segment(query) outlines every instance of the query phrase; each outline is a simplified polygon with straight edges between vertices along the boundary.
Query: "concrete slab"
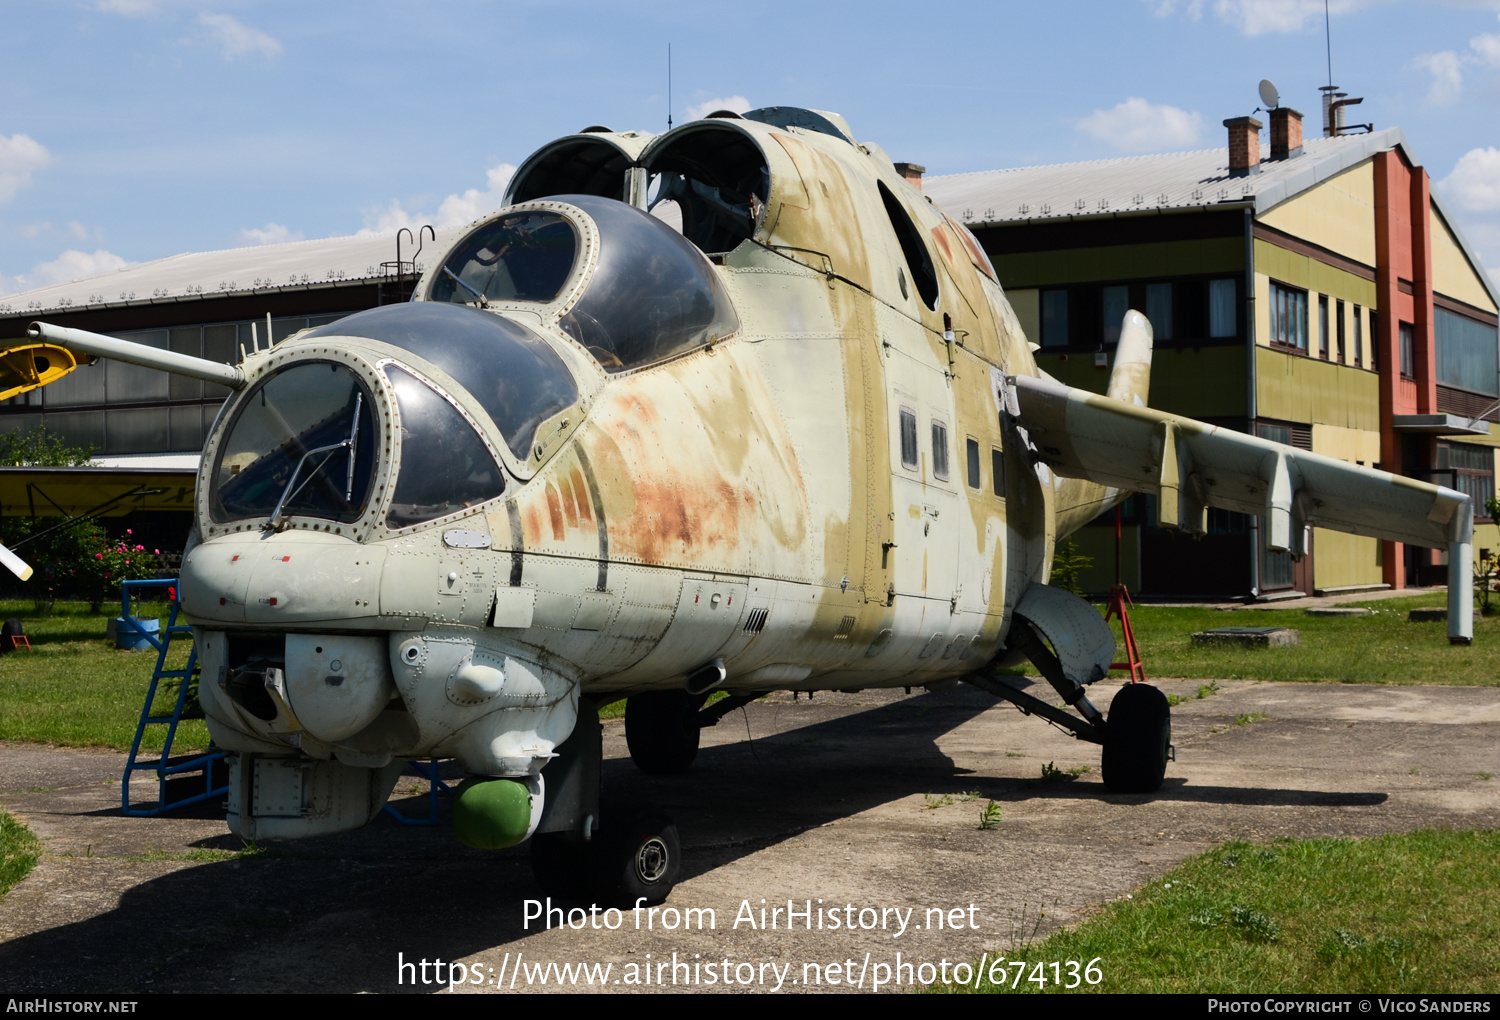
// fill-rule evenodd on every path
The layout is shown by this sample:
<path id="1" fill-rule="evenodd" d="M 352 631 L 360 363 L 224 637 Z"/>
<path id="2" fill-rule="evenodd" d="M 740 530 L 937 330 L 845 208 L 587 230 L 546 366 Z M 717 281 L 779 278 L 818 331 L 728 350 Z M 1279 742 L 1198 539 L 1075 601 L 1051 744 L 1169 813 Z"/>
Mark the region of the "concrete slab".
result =
<path id="1" fill-rule="evenodd" d="M 1217 644 L 1267 648 L 1300 645 L 1300 633 L 1296 629 L 1277 627 L 1223 627 L 1193 633 L 1190 638 L 1194 644 Z"/>
<path id="2" fill-rule="evenodd" d="M 525 849 L 486 854 L 461 848 L 446 829 L 405 828 L 383 817 L 361 832 L 273 847 L 260 856 L 201 861 L 204 850 L 238 848 L 214 810 L 153 820 L 118 815 L 120 755 L 0 744 L 1 805 L 31 826 L 47 849 L 35 872 L 0 902 L 0 973 L 11 992 L 435 991 L 433 969 L 398 972 L 398 961 L 461 961 L 483 983 L 464 990 L 549 991 L 525 975 L 529 964 L 610 964 L 612 983 L 643 963 L 681 963 L 698 965 L 697 978 L 679 968 L 680 990 L 724 990 L 719 968 L 776 986 L 769 965 L 786 968 L 783 990 L 802 990 L 832 962 L 866 968 L 865 989 L 877 964 L 967 960 L 1087 917 L 1103 903 L 1130 893 L 1182 859 L 1228 839 L 1374 834 L 1430 827 L 1497 828 L 1500 816 L 1498 752 L 1500 689 L 1220 682 L 1220 693 L 1197 700 L 1198 682 L 1167 682 L 1161 689 L 1186 699 L 1172 711 L 1178 758 L 1157 796 L 1111 796 L 1098 781 L 1098 751 L 965 686 L 942 694 L 885 692 L 774 699 L 734 713 L 709 731 L 694 771 L 682 777 L 645 777 L 627 761 L 620 721 L 606 723 L 606 782 L 614 795 L 660 805 L 677 819 L 686 852 L 684 877 L 668 906 L 714 910 L 714 928 L 663 930 L 661 913 L 637 930 L 627 911 L 618 930 L 527 927 L 523 901 L 538 896 Z M 824 910 L 824 929 L 786 928 L 786 900 Z M 1041 782 L 1047 766 L 1090 769 L 1073 782 Z M 992 799 L 1003 813 L 996 829 L 979 829 L 979 812 Z M 759 927 L 761 901 L 780 910 L 774 931 Z M 404 780 L 402 808 L 415 814 L 423 804 Z M 1090 695 L 1105 707 L 1117 685 L 1103 684 Z M 635 991 L 637 985 L 608 983 L 594 991 Z M 856 924 L 831 928 L 832 908 Z M 911 911 L 903 934 L 893 910 Z M 715 985 L 701 965 L 715 963 Z"/>

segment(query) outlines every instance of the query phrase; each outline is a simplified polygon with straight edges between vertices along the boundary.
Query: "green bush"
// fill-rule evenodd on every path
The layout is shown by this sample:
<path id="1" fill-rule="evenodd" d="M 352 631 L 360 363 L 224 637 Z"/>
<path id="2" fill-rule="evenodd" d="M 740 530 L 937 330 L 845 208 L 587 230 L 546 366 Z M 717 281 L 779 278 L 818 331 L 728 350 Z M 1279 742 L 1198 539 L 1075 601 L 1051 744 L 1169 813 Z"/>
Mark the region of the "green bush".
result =
<path id="1" fill-rule="evenodd" d="M 157 568 L 160 550 L 149 550 L 133 540 L 129 529 L 122 539 L 110 540 L 103 526 L 93 519 L 79 519 L 59 528 L 62 518 L 0 517 L 0 542 L 13 549 L 35 535 L 58 529 L 24 546 L 17 554 L 30 563 L 36 573 L 18 589 L 40 607 L 52 606 L 60 597 L 75 596 L 87 600 L 96 613 L 105 602 L 118 598 L 121 581 L 153 577 Z M 17 429 L 0 436 L 0 464 L 15 466 L 77 466 L 89 463 L 93 449 L 69 446 L 63 439 L 40 428 L 24 435 Z"/>

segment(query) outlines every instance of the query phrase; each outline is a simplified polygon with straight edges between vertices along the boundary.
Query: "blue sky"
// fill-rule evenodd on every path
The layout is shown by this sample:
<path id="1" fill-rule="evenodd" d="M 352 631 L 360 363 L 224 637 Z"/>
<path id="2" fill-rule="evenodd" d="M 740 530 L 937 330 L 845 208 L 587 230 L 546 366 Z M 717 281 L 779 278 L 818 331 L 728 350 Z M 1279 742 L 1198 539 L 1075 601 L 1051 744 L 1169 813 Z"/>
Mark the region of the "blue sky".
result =
<path id="1" fill-rule="evenodd" d="M 798 105 L 840 111 L 858 135 L 934 174 L 1224 145 L 1222 120 L 1255 110 L 1257 82 L 1268 76 L 1319 131 L 1318 87 L 1327 81 L 1323 0 L 1057 0 L 1051 3 L 804 3 L 795 5 L 675 2 L 280 2 L 276 0 L 7 0 L 0 22 L 7 40 L 7 74 L 0 78 L 0 295 L 186 251 L 350 233 L 414 222 L 465 220 L 497 203 L 511 167 L 544 141 L 592 124 L 660 131 L 666 126 L 666 43 L 673 48 L 672 115 L 679 121 L 718 106 Z M 1500 275 L 1500 0 L 1330 0 L 1334 81 L 1365 100 L 1353 119 L 1402 128 L 1491 270 Z"/>

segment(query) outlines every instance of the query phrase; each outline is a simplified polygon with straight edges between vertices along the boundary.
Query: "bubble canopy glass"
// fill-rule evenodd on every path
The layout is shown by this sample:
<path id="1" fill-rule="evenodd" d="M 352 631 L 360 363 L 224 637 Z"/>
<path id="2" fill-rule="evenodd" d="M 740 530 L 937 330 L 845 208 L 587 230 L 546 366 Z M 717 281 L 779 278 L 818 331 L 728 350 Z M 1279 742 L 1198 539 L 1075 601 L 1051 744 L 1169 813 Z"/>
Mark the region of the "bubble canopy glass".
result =
<path id="1" fill-rule="evenodd" d="M 440 369 L 463 386 L 493 422 L 518 460 L 527 459 L 539 424 L 578 401 L 578 387 L 560 357 L 541 336 L 521 324 L 497 314 L 462 305 L 432 302 L 415 302 L 372 309 L 352 315 L 304 334 L 303 339 L 344 336 L 369 338 L 406 350 Z"/>
<path id="2" fill-rule="evenodd" d="M 562 195 L 549 200 L 575 207 L 592 220 L 598 235 L 597 251 L 583 291 L 557 322 L 561 329 L 592 353 L 606 371 L 614 373 L 645 366 L 729 336 L 740 328 L 736 313 L 713 267 L 699 250 L 666 223 L 628 204 L 596 196 Z M 575 267 L 561 268 L 563 218 L 557 213 L 522 210 L 501 215 L 460 242 L 435 276 L 428 292 L 429 301 L 481 305 L 498 300 L 548 302 L 554 299 Z M 545 282 L 513 287 L 514 280 Z M 540 243 L 544 234 L 554 239 L 550 244 Z M 574 262 L 585 254 L 575 247 Z"/>

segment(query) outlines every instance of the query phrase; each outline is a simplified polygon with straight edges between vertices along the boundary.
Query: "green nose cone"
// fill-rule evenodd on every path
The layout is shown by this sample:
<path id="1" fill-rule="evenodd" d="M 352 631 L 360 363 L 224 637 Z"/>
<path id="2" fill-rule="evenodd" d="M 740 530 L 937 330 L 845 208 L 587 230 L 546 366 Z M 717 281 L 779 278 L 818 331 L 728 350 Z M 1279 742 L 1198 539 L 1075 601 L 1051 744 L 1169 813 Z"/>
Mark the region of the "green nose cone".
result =
<path id="1" fill-rule="evenodd" d="M 523 841 L 530 827 L 532 806 L 528 790 L 522 782 L 513 779 L 476 777 L 464 780 L 458 788 L 453 814 L 453 830 L 463 844 L 478 849 L 502 849 Z"/>

